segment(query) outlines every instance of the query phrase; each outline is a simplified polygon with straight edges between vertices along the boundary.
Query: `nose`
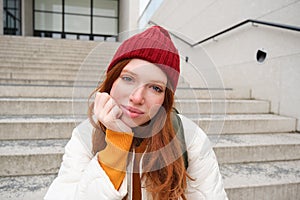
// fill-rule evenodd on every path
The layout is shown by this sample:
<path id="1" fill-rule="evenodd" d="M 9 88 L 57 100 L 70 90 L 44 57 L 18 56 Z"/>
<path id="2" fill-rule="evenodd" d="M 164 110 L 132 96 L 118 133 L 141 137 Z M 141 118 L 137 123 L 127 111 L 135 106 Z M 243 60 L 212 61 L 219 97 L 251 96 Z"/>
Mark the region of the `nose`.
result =
<path id="1" fill-rule="evenodd" d="M 131 102 L 135 104 L 143 104 L 145 101 L 145 87 L 143 86 L 136 88 L 131 92 L 130 97 L 129 97 Z"/>

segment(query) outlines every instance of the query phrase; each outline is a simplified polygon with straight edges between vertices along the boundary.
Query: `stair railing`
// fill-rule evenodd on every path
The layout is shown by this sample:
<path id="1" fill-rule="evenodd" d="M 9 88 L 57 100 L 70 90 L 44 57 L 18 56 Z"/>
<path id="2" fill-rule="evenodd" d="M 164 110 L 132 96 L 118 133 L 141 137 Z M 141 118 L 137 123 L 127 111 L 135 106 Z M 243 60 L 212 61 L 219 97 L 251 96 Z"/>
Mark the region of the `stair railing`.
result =
<path id="1" fill-rule="evenodd" d="M 4 13 L 6 17 L 6 24 L 4 24 L 4 32 L 5 34 L 16 35 L 18 30 L 19 30 L 17 26 L 17 22 L 20 23 L 21 23 L 21 20 L 19 19 L 7 9 L 5 7 L 4 9 Z"/>
<path id="2" fill-rule="evenodd" d="M 223 34 L 233 30 L 248 23 L 257 24 L 259 24 L 274 27 L 288 30 L 297 31 L 299 32 L 300 31 L 300 27 L 283 24 L 276 23 L 263 21 L 250 19 L 248 19 L 239 23 L 224 30 L 217 33 L 202 40 L 193 44 L 190 43 L 182 38 L 171 32 L 169 33 L 171 34 L 175 37 L 192 47 L 194 47 L 203 43 L 207 41 Z M 149 24 L 158 25 L 152 21 L 149 21 Z"/>

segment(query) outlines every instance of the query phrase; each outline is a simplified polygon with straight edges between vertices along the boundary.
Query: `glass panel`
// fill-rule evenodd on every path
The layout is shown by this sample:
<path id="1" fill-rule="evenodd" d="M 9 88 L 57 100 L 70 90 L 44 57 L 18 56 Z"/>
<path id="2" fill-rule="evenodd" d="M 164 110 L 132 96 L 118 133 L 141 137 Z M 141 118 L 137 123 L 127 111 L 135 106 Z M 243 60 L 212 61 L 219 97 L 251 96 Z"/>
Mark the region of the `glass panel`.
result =
<path id="1" fill-rule="evenodd" d="M 35 6 L 34 4 L 35 10 L 52 11 L 58 12 L 62 12 L 62 0 L 50 0 L 52 1 L 46 0 L 35 0 Z"/>
<path id="2" fill-rule="evenodd" d="M 82 40 L 89 40 L 91 38 L 89 36 L 85 35 L 79 35 L 79 39 Z"/>
<path id="3" fill-rule="evenodd" d="M 7 0 L 9 1 L 4 1 L 5 3 L 4 8 L 6 8 L 7 12 L 12 15 L 18 19 L 21 19 L 20 12 L 20 1 L 18 0 Z M 4 14 L 3 16 L 5 16 Z"/>
<path id="4" fill-rule="evenodd" d="M 118 33 L 118 19 L 112 18 L 106 18 L 98 17 L 94 17 L 93 20 L 93 34 L 97 34 L 112 35 L 117 35 Z"/>
<path id="5" fill-rule="evenodd" d="M 8 0 L 7 3 L 7 7 L 10 8 L 15 8 L 16 6 L 16 1 L 14 0 Z"/>
<path id="6" fill-rule="evenodd" d="M 85 33 L 90 33 L 90 16 L 83 16 L 69 15 L 65 15 L 65 32 Z"/>
<path id="7" fill-rule="evenodd" d="M 94 0 L 93 4 L 94 8 L 93 11 L 93 15 L 106 16 L 117 17 L 118 15 L 118 1 L 112 0 Z"/>
<path id="8" fill-rule="evenodd" d="M 35 29 L 38 30 L 55 31 L 62 31 L 62 15 L 60 14 L 49 13 L 45 13 L 35 12 Z"/>
<path id="9" fill-rule="evenodd" d="M 73 34 L 67 34 L 65 35 L 66 39 L 72 39 L 77 40 L 77 35 Z"/>
<path id="10" fill-rule="evenodd" d="M 106 37 L 106 41 L 111 42 L 116 42 L 116 38 L 114 37 L 108 37 L 107 39 Z"/>
<path id="11" fill-rule="evenodd" d="M 91 11 L 90 6 L 91 8 L 90 1 L 91 0 L 86 1 L 78 0 L 65 0 L 65 12 L 68 13 L 72 13 L 85 14 L 90 15 Z"/>
<path id="12" fill-rule="evenodd" d="M 104 37 L 98 36 L 94 36 L 94 41 L 104 41 L 106 39 Z"/>
<path id="13" fill-rule="evenodd" d="M 53 33 L 52 36 L 54 38 L 61 38 L 61 34 L 59 33 Z"/>

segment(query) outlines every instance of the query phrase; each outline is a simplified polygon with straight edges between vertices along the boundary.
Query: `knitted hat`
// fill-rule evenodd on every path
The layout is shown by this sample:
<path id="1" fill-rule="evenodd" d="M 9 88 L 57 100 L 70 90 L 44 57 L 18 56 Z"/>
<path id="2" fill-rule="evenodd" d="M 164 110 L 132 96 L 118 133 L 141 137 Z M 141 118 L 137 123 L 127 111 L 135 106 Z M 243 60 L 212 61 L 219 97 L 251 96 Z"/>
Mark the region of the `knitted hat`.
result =
<path id="1" fill-rule="evenodd" d="M 179 77 L 180 69 L 180 61 L 178 52 L 172 41 L 168 32 L 163 28 L 159 26 L 152 26 L 146 30 L 129 38 L 122 43 L 116 52 L 107 70 L 107 72 L 111 70 L 117 63 L 125 59 L 137 58 L 145 60 L 150 62 L 156 65 L 162 69 L 166 74 L 173 88 L 170 88 L 175 92 L 177 85 Z"/>

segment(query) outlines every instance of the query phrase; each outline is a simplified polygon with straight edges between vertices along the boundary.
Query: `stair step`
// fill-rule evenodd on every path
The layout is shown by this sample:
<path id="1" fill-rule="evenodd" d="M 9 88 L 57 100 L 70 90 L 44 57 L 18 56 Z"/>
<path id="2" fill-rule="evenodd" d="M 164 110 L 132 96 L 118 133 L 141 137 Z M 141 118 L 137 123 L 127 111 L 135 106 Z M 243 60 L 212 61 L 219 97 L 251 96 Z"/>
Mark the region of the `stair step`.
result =
<path id="1" fill-rule="evenodd" d="M 33 49 L 30 51 L 26 50 L 22 51 L 17 49 L 0 49 L 0 57 L 1 59 L 16 60 L 25 61 L 40 60 L 41 58 L 47 60 L 60 60 L 62 61 L 71 59 L 76 60 L 81 60 L 81 59 L 86 57 L 86 56 L 90 55 L 89 58 L 94 59 L 112 57 L 112 55 L 116 49 L 114 48 L 109 49 L 104 47 L 105 46 L 98 46 L 100 47 L 96 47 L 97 51 L 97 55 L 95 54 L 88 54 L 94 49 L 92 48 L 88 48 L 81 52 L 69 50 L 65 51 L 61 50 L 57 51 L 57 49 L 47 49 L 47 51 L 40 50 L 42 49 L 40 48 Z"/>
<path id="2" fill-rule="evenodd" d="M 0 97 L 35 97 L 48 98 L 46 97 L 53 98 L 57 97 L 66 98 L 72 98 L 73 90 L 77 95 L 76 97 L 86 98 L 94 90 L 95 86 L 82 87 L 78 87 L 58 85 L 46 85 L 48 86 L 40 85 L 0 85 Z M 199 89 L 187 88 L 177 87 L 175 99 L 189 99 L 193 98 L 198 99 L 222 99 L 226 98 L 235 99 L 249 99 L 250 95 L 249 91 L 245 90 L 219 90 Z"/>
<path id="3" fill-rule="evenodd" d="M 0 98 L 0 113 L 3 115 L 30 115 L 28 116 L 37 115 L 74 115 L 72 114 L 78 115 L 82 115 L 87 114 L 88 107 L 88 103 L 87 99 L 82 99 L 60 98 Z"/>
<path id="4" fill-rule="evenodd" d="M 300 159 L 300 154 L 294 152 L 300 152 L 300 134 L 290 133 L 277 133 L 275 134 L 258 134 L 236 135 L 223 135 L 218 139 L 217 143 L 214 148 L 219 163 L 242 163 L 251 162 L 274 161 L 293 160 Z"/>
<path id="5" fill-rule="evenodd" d="M 58 46 L 52 47 L 34 46 L 30 47 L 22 46 L 24 47 L 10 46 L 6 47 L 0 46 L 0 56 L 8 55 L 3 59 L 12 60 L 14 57 L 17 60 L 22 61 L 22 58 L 25 58 L 25 60 L 30 60 L 27 58 L 36 59 L 45 58 L 47 61 L 50 58 L 61 60 L 65 60 L 73 57 L 75 61 L 81 58 L 85 58 L 88 56 L 91 58 L 95 59 L 98 57 L 94 55 L 99 55 L 98 59 L 99 58 L 104 57 L 111 57 L 118 47 L 110 47 L 107 45 L 103 45 L 99 44 L 92 47 L 87 47 L 83 45 L 75 48 L 78 49 L 67 48 Z M 101 54 L 98 53 L 101 51 Z M 54 57 L 57 56 L 57 58 Z"/>
<path id="6" fill-rule="evenodd" d="M 81 121 L 87 118 L 87 116 L 53 116 L 5 116 L 0 119 L 0 139 L 4 140 L 9 139 L 54 139 L 69 138 L 74 127 Z M 197 123 L 208 134 L 228 134 L 261 133 L 265 133 L 274 132 L 272 133 L 295 132 L 296 119 L 292 118 L 273 115 L 235 115 L 217 116 L 213 115 L 209 117 L 204 116 L 192 117 L 191 119 Z"/>
<path id="7" fill-rule="evenodd" d="M 300 159 L 295 161 L 271 162 L 261 163 L 231 164 L 221 165 L 220 169 L 224 179 L 224 183 L 227 194 L 229 199 L 238 199 L 249 200 L 258 199 L 287 200 L 292 200 L 299 199 L 300 193 Z"/>
<path id="8" fill-rule="evenodd" d="M 55 61 L 79 61 L 84 59 L 89 58 L 88 61 L 94 61 L 98 60 L 102 58 L 111 58 L 116 50 L 118 46 L 110 46 L 111 42 L 109 45 L 104 43 L 99 44 L 92 47 L 87 47 L 83 45 L 78 47 L 67 48 L 59 46 L 52 47 L 34 46 L 30 47 L 26 46 L 21 47 L 20 45 L 15 47 L 11 46 L 4 47 L 0 41 L 1 46 L 0 47 L 0 58 L 8 62 L 10 61 L 29 62 L 39 61 L 43 62 L 52 60 Z"/>
<path id="9" fill-rule="evenodd" d="M 0 63 L 0 68 L 3 74 L 5 72 L 10 72 L 14 71 L 17 72 L 21 70 L 25 70 L 29 69 L 34 70 L 43 70 L 47 69 L 52 70 L 56 69 L 63 70 L 61 69 L 70 70 L 77 70 L 85 68 L 83 69 L 98 69 L 102 67 L 100 66 L 105 66 L 105 68 L 110 60 L 111 59 L 100 59 L 96 62 L 85 61 L 83 58 L 82 61 L 78 61 L 76 62 L 72 61 L 64 62 L 58 62 L 54 60 L 51 61 L 37 62 L 32 61 L 28 62 L 15 61 L 5 62 Z"/>
<path id="10" fill-rule="evenodd" d="M 3 75 L 1 74 L 10 74 L 13 78 L 12 74 L 31 74 L 29 73 L 38 74 L 44 73 L 49 74 L 56 74 L 59 72 L 63 72 L 63 74 L 76 74 L 80 73 L 83 74 L 89 72 L 94 71 L 94 73 L 98 72 L 105 72 L 104 68 L 108 65 L 108 61 L 98 61 L 100 62 L 94 64 L 90 63 L 85 63 L 81 62 L 75 63 L 68 63 L 70 64 L 64 63 L 57 63 L 51 62 L 42 64 L 40 63 L 26 63 L 14 62 L 4 63 L 0 64 L 0 73 L 2 77 Z"/>
<path id="11" fill-rule="evenodd" d="M 87 113 L 88 105 L 87 99 L 56 98 L 0 98 L 0 113 L 4 115 L 73 115 L 71 114 L 79 115 L 83 115 Z M 264 101 L 248 100 L 192 100 L 180 100 L 175 100 L 176 108 L 182 113 L 186 113 L 191 114 L 196 113 L 200 114 L 233 113 L 267 113 L 269 107 L 268 102 Z"/>
<path id="12" fill-rule="evenodd" d="M 76 80 L 76 82 L 73 80 L 44 80 L 46 79 L 41 80 L 37 80 L 19 79 L 0 79 L 0 85 L 16 85 L 14 86 L 23 85 L 23 86 L 26 85 L 38 86 L 36 85 L 43 86 L 50 86 L 48 85 L 57 86 L 63 86 L 72 87 L 76 84 L 82 86 L 86 86 L 93 87 L 96 85 L 94 81 L 89 80 L 83 81 Z"/>
<path id="13" fill-rule="evenodd" d="M 103 66 L 97 65 L 97 68 L 91 69 L 93 68 L 83 69 L 67 69 L 39 69 L 29 68 L 18 70 L 14 73 L 4 69 L 5 72 L 0 72 L 0 84 L 5 85 L 27 84 L 26 85 L 42 84 L 46 86 L 50 85 L 59 85 L 63 86 L 67 82 L 83 82 L 90 82 L 89 86 L 96 86 L 98 82 L 100 82 L 107 72 L 103 69 L 108 65 L 106 63 L 105 67 Z M 187 87 L 189 83 L 186 83 L 179 79 L 178 87 Z M 0 70 L 1 71 L 1 67 Z"/>
<path id="14" fill-rule="evenodd" d="M 291 132 L 295 132 L 296 122 L 295 118 L 281 116 L 269 114 L 251 114 L 247 115 L 237 114 L 235 115 L 203 115 L 199 116 L 195 115 L 186 115 L 191 119 L 197 123 L 207 134 L 235 134 L 256 133 L 270 133 Z"/>
<path id="15" fill-rule="evenodd" d="M 92 49 L 101 43 L 87 44 L 85 43 L 73 45 L 71 44 L 62 44 L 64 43 L 58 44 L 54 44 L 50 42 L 50 43 L 40 38 L 40 40 L 35 43 L 21 42 L 15 41 L 11 41 L 8 43 L 6 43 L 1 40 L 0 41 L 1 44 L 0 49 L 3 50 L 7 49 L 8 50 L 23 51 L 33 52 L 37 50 L 39 50 L 45 52 L 52 52 L 61 50 L 62 52 L 69 51 L 77 53 L 81 53 L 86 52 L 87 49 Z"/>
<path id="16" fill-rule="evenodd" d="M 257 162 L 270 161 L 293 160 L 300 159 L 300 155 L 294 152 L 299 152 L 300 148 L 300 134 L 284 134 L 248 135 L 221 136 L 222 137 L 214 148 L 217 157 L 220 164 Z M 54 140 L 2 140 L 0 147 L 0 176 L 32 175 L 57 173 L 61 163 L 65 145 L 67 144 L 68 139 Z"/>
<path id="17" fill-rule="evenodd" d="M 30 72 L 22 73 L 17 73 L 4 72 L 0 73 L 0 78 L 9 79 L 20 79 L 25 80 L 23 79 L 34 80 L 56 80 L 54 81 L 60 80 L 75 81 L 77 78 L 81 78 L 80 79 L 80 81 L 86 81 L 93 80 L 98 81 L 96 80 L 101 80 L 103 75 L 102 73 L 84 74 L 79 76 L 79 77 L 77 72 L 66 74 L 62 74 L 58 72 L 49 74 L 41 73 L 38 72 L 34 73 L 28 73 Z"/>
<path id="18" fill-rule="evenodd" d="M 290 200 L 294 200 L 298 198 L 300 194 L 300 168 L 299 170 L 300 161 L 289 161 L 287 162 L 252 163 L 242 164 L 224 164 L 220 166 L 221 173 L 224 178 L 225 189 L 228 195 L 229 199 L 235 200 L 236 199 L 251 200 L 255 199 Z M 0 199 L 26 200 L 37 199 L 42 199 L 50 185 L 56 176 L 57 175 L 37 175 L 35 176 L 23 176 L 1 177 L 0 186 L 2 188 L 0 191 Z"/>
<path id="19" fill-rule="evenodd" d="M 184 87 L 180 87 L 176 89 L 175 98 L 186 99 L 247 99 L 251 98 L 250 94 L 250 90 L 245 88 L 241 89 L 231 89 L 211 88 L 200 88 Z"/>
<path id="20" fill-rule="evenodd" d="M 71 116 L 50 116 L 52 117 L 44 116 L 30 116 L 26 117 L 18 116 L 5 116 L 0 119 L 0 140 L 12 140 L 17 139 L 15 140 L 24 139 L 59 139 L 70 138 L 73 129 L 77 125 L 82 121 L 87 118 L 86 116 L 81 118 L 77 117 L 75 118 Z"/>
<path id="21" fill-rule="evenodd" d="M 27 36 L 25 37 L 15 37 L 1 36 L 0 41 L 3 47 L 7 46 L 10 47 L 34 47 L 38 46 L 42 47 L 46 49 L 50 47 L 59 47 L 73 49 L 80 51 L 82 49 L 77 49 L 73 47 L 78 47 L 83 46 L 92 48 L 93 46 L 97 45 L 102 42 L 94 41 L 73 40 L 64 39 L 46 38 L 44 38 Z"/>
<path id="22" fill-rule="evenodd" d="M 199 100 L 191 99 L 179 99 L 175 104 L 180 113 L 187 114 L 226 114 L 224 113 L 231 114 L 244 114 L 242 113 L 248 114 L 269 113 L 269 104 L 267 101 L 257 100 L 230 100 L 232 99 L 226 100 L 211 100 L 203 99 Z"/>
<path id="23" fill-rule="evenodd" d="M 48 47 L 54 47 L 58 46 L 67 48 L 76 49 L 76 48 L 73 47 L 87 46 L 85 47 L 94 47 L 92 46 L 97 45 L 100 43 L 110 43 L 113 45 L 118 45 L 121 43 L 115 42 L 101 42 L 97 41 L 81 40 L 61 39 L 62 38 L 56 39 L 58 38 L 46 38 L 27 36 L 13 36 L 3 35 L 0 37 L 0 41 L 3 45 L 12 46 L 12 45 L 19 46 L 42 46 L 47 48 Z M 81 50 L 79 49 L 77 49 L 77 50 Z"/>
<path id="24" fill-rule="evenodd" d="M 38 71 L 32 72 L 0 72 L 0 76 L 1 82 L 9 82 L 13 84 L 15 84 L 21 80 L 24 80 L 36 82 L 41 80 L 45 80 L 57 82 L 62 81 L 74 81 L 72 82 L 79 81 L 93 81 L 97 83 L 101 80 L 105 73 L 105 71 L 98 69 L 99 70 L 83 71 L 74 70 L 70 71 L 65 70 L 65 72 L 59 72 L 62 70 L 54 70 L 50 73 L 48 69 L 47 72 Z M 49 81 L 49 85 L 53 83 Z"/>
<path id="25" fill-rule="evenodd" d="M 0 47 L 0 53 L 3 54 L 10 54 L 12 58 L 12 56 L 22 56 L 26 55 L 31 56 L 40 55 L 42 56 L 47 54 L 52 55 L 57 55 L 72 56 L 76 55 L 76 54 L 80 56 L 86 54 L 91 51 L 97 49 L 95 50 L 102 49 L 106 51 L 101 54 L 103 56 L 109 55 L 112 55 L 119 45 L 120 44 L 118 44 L 114 42 L 98 42 L 91 45 L 81 44 L 82 45 L 72 46 L 59 45 L 43 44 L 36 44 L 32 45 L 24 44 L 4 44 L 4 43 L 0 41 L 1 46 Z M 61 54 L 58 53 L 61 52 Z"/>
<path id="26" fill-rule="evenodd" d="M 49 186 L 57 175 L 38 175 L 34 176 L 24 176 L 4 177 L 0 177 L 0 199 L 5 200 L 9 199 L 12 200 L 34 200 L 43 199 L 43 198 L 47 191 Z"/>
<path id="27" fill-rule="evenodd" d="M 0 51 L 0 59 L 4 62 L 6 63 L 11 62 L 32 63 L 42 63 L 40 64 L 52 62 L 63 63 L 67 63 L 65 64 L 72 63 L 83 62 L 86 57 L 87 55 L 88 57 L 88 51 L 87 53 L 82 55 L 77 55 L 75 52 L 74 55 L 64 55 L 64 56 L 58 53 L 57 54 L 56 56 L 53 52 L 53 54 L 37 54 L 29 55 L 31 54 L 25 55 L 13 55 L 6 53 L 1 53 Z M 97 64 L 95 63 L 100 60 L 106 60 L 112 57 L 110 55 L 104 56 L 103 55 L 98 57 L 89 58 L 89 62 Z"/>
<path id="28" fill-rule="evenodd" d="M 0 176 L 6 176 L 27 175 L 50 174 L 57 173 L 60 166 L 62 160 L 62 156 L 64 152 L 64 147 L 68 140 L 28 140 L 6 141 L 1 140 L 0 149 Z"/>
<path id="29" fill-rule="evenodd" d="M 66 70 L 60 69 L 33 69 L 26 68 L 26 70 L 21 69 L 16 72 L 9 72 L 8 70 L 4 70 L 5 72 L 0 72 L 0 84 L 5 85 L 15 85 L 19 84 L 32 85 L 36 84 L 48 86 L 57 85 L 64 86 L 66 82 L 75 82 L 78 86 L 78 82 L 90 82 L 89 86 L 96 86 L 102 79 L 107 71 L 103 70 L 104 66 L 98 66 L 94 69 L 74 69 L 76 70 L 70 69 Z M 189 85 L 183 81 L 179 80 L 178 87 L 186 87 Z M 72 84 L 67 84 L 70 86 Z M 1 71 L 1 67 L 0 70 Z"/>
<path id="30" fill-rule="evenodd" d="M 58 97 L 65 98 L 72 98 L 73 94 L 73 89 L 83 91 L 93 91 L 94 88 L 89 86 L 90 87 L 73 88 L 73 86 L 68 86 L 48 85 L 47 86 L 41 85 L 0 85 L 0 96 L 3 97 L 31 97 L 50 98 L 54 98 Z M 86 97 L 89 95 L 83 95 L 80 97 Z"/>

